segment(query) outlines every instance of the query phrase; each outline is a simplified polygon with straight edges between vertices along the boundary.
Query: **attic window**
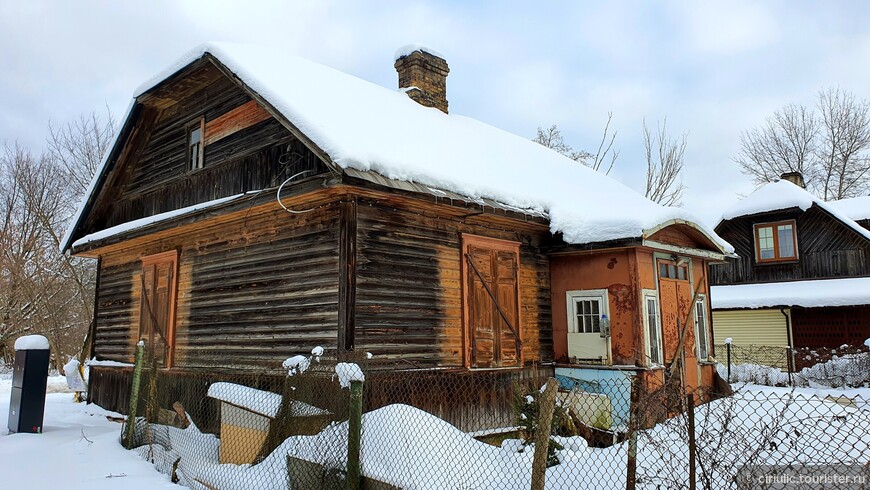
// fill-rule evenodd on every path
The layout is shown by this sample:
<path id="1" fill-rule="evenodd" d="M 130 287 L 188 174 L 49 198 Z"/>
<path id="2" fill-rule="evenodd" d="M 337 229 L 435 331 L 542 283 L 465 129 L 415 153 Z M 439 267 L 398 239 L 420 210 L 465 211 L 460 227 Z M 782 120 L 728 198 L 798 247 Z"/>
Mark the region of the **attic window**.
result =
<path id="1" fill-rule="evenodd" d="M 759 263 L 769 262 L 788 261 L 797 259 L 797 240 L 794 220 L 780 222 L 759 224 L 754 225 L 754 231 L 756 254 L 756 258 Z"/>
<path id="2" fill-rule="evenodd" d="M 195 170 L 203 168 L 203 133 L 204 119 L 200 118 L 199 120 L 188 126 L 187 135 L 187 158 L 189 170 Z"/>

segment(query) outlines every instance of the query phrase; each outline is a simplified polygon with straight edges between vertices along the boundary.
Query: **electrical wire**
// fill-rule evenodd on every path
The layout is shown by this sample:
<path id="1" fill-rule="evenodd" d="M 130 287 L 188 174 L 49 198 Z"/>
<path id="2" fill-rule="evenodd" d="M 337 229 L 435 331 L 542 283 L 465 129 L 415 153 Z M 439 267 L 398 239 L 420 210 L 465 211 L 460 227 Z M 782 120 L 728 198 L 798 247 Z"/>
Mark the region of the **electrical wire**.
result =
<path id="1" fill-rule="evenodd" d="M 293 214 L 303 214 L 317 209 L 317 207 L 299 211 L 293 210 L 285 206 L 281 200 L 281 193 L 285 185 L 289 183 L 298 177 L 306 174 L 314 172 L 313 170 L 304 170 L 306 171 L 299 172 L 286 179 L 279 187 L 276 194 L 276 198 L 280 206 L 286 211 Z"/>

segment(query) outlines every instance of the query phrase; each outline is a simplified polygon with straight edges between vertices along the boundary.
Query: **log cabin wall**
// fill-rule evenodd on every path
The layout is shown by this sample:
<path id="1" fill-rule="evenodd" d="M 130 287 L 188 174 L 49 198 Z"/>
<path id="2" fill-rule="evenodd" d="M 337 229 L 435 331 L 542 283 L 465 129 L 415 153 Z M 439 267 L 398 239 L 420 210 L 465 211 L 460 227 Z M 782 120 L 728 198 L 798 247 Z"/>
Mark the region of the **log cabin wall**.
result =
<path id="1" fill-rule="evenodd" d="M 286 178 L 303 170 L 311 170 L 317 173 L 326 172 L 325 166 L 277 120 L 273 118 L 232 81 L 209 65 L 204 65 L 198 78 L 204 78 L 203 87 L 179 97 L 180 101 L 160 110 L 153 108 L 142 111 L 140 124 L 148 128 L 140 143 L 130 141 L 131 146 L 142 145 L 138 150 L 128 152 L 132 161 L 118 163 L 131 166 L 123 170 L 114 199 L 108 200 L 94 212 L 86 228 L 91 230 L 102 229 L 144 217 L 246 192 L 277 186 Z M 188 149 L 188 130 L 201 122 L 203 131 L 203 168 L 191 170 Z M 157 113 L 153 123 L 148 124 L 147 113 Z"/>
<path id="2" fill-rule="evenodd" d="M 502 224 L 488 224 L 485 217 L 465 218 L 439 214 L 430 207 L 427 212 L 418 207 L 391 202 L 386 204 L 374 199 L 359 199 L 357 207 L 356 253 L 355 343 L 357 348 L 366 350 L 385 360 L 408 360 L 408 367 L 459 367 L 465 364 L 463 338 L 463 300 L 461 270 L 461 234 L 466 233 L 521 243 L 518 280 L 523 358 L 526 364 L 552 360 L 552 331 L 550 317 L 549 260 L 539 249 L 544 233 L 518 232 Z"/>
<path id="3" fill-rule="evenodd" d="M 720 223 L 716 229 L 717 233 L 733 245 L 740 258 L 728 260 L 726 264 L 713 265 L 710 269 L 710 280 L 712 285 L 771 282 L 842 277 L 870 276 L 870 243 L 855 231 L 816 206 L 804 212 L 797 211 L 772 213 L 747 217 L 740 217 Z M 797 230 L 798 258 L 796 262 L 784 263 L 757 264 L 755 256 L 754 224 L 780 221 L 794 219 Z"/>
<path id="4" fill-rule="evenodd" d="M 181 229 L 161 239 L 130 246 L 103 256 L 97 304 L 95 351 L 97 358 L 131 362 L 137 337 L 141 299 L 141 257 L 173 249 L 180 249 L 174 364 L 178 368 L 245 368 L 260 369 L 279 366 L 290 355 L 309 352 L 317 344 L 334 350 L 337 346 L 339 243 L 339 205 L 334 202 L 304 215 L 291 215 L 274 205 L 228 217 L 213 218 L 214 226 L 189 233 Z"/>

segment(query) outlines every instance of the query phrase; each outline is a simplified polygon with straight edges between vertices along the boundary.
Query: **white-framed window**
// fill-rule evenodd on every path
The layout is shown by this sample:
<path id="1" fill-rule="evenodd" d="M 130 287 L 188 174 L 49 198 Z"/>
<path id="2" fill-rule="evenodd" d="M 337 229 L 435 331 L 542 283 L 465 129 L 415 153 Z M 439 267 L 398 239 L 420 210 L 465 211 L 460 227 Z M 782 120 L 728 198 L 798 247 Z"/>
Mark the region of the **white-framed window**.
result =
<path id="1" fill-rule="evenodd" d="M 651 366 L 663 365 L 664 361 L 662 342 L 662 329 L 660 311 L 657 293 L 655 290 L 643 290 L 643 309 L 644 319 L 646 356 Z"/>
<path id="2" fill-rule="evenodd" d="M 706 299 L 704 295 L 699 295 L 694 307 L 695 328 L 696 350 L 698 360 L 703 361 L 709 359 L 709 323 L 707 309 Z"/>
<path id="3" fill-rule="evenodd" d="M 609 318 L 608 313 L 608 297 L 606 288 L 599 290 L 590 290 L 568 291 L 568 333 L 585 333 L 590 334 L 592 333 L 601 334 L 601 322 L 602 318 Z"/>

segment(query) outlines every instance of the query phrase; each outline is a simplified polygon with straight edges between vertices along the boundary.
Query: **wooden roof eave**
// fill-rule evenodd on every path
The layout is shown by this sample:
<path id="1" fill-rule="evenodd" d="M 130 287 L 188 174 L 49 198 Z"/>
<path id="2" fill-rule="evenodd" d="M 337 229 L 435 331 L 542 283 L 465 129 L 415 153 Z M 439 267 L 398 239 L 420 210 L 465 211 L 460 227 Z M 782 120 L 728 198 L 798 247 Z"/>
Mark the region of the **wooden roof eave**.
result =
<path id="1" fill-rule="evenodd" d="M 361 171 L 350 168 L 345 170 L 342 177 L 342 183 L 359 189 L 363 191 L 374 191 L 378 193 L 386 193 L 418 201 L 422 200 L 434 204 L 452 208 L 460 208 L 465 211 L 457 215 L 458 217 L 483 216 L 488 215 L 522 222 L 539 231 L 544 232 L 549 231 L 549 222 L 546 217 L 536 214 L 526 212 L 489 199 L 475 201 L 467 197 L 446 191 L 436 190 L 415 182 L 401 181 L 387 178 L 373 171 Z M 360 192 L 361 196 L 366 193 Z"/>
<path id="2" fill-rule="evenodd" d="M 221 204 L 195 211 L 170 219 L 159 221 L 121 233 L 76 246 L 71 246 L 71 253 L 76 256 L 96 258 L 104 254 L 104 250 L 108 247 L 163 231 L 180 227 L 194 223 L 207 221 L 213 218 L 241 211 L 246 211 L 272 203 L 277 207 L 276 196 L 277 187 L 248 194 Z M 321 174 L 297 182 L 291 187 L 286 187 L 282 193 L 282 202 L 286 205 L 310 205 L 317 194 L 322 194 L 321 199 L 334 200 L 332 194 L 344 192 L 339 187 L 339 180 L 328 174 Z"/>

